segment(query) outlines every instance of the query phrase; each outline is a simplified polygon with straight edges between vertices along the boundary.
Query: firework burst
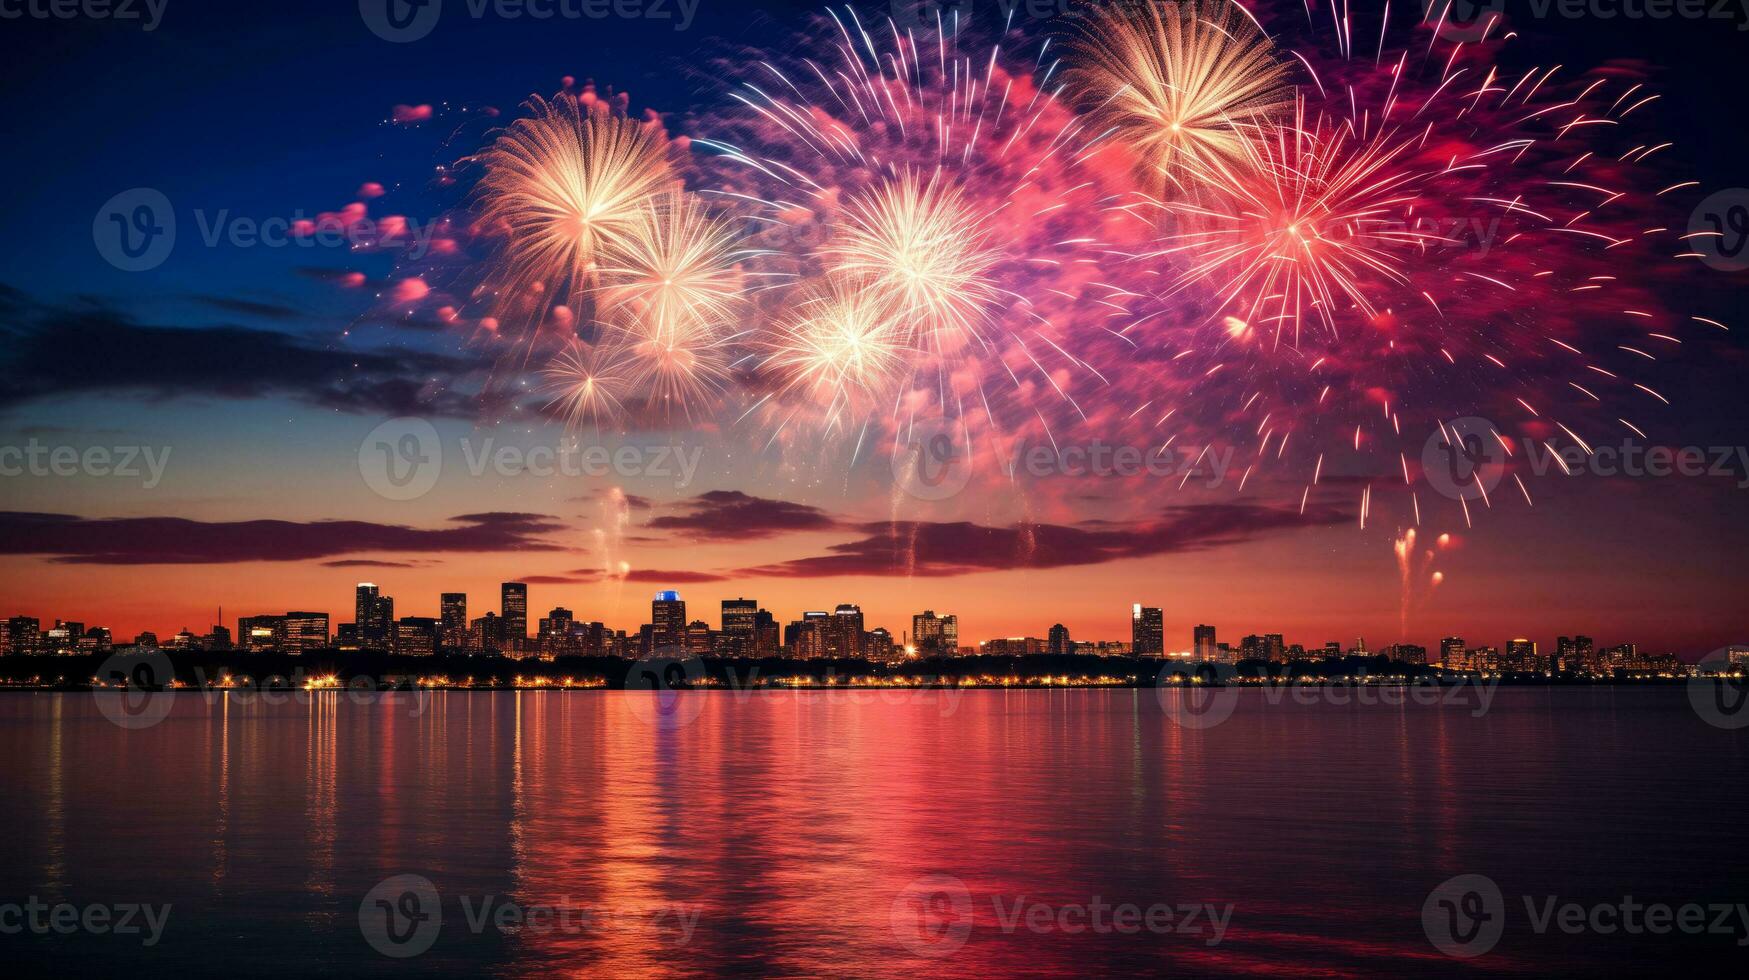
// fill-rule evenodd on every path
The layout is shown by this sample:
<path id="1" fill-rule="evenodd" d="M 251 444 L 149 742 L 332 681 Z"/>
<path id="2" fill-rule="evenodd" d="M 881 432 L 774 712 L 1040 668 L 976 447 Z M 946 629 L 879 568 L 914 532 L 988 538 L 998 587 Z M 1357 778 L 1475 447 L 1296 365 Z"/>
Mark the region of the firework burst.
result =
<path id="1" fill-rule="evenodd" d="M 1228 0 L 1168 0 L 1164 2 L 1112 3 L 1088 7 L 1071 44 L 1074 65 L 1065 77 L 1089 105 L 1095 128 L 1110 128 L 1135 149 L 1156 190 L 1195 188 L 1197 175 L 1185 172 L 1235 164 L 1247 155 L 1250 139 L 1244 130 L 1267 124 L 1291 108 L 1292 90 L 1287 66 L 1275 56 L 1273 45 L 1246 11 Z"/>
<path id="2" fill-rule="evenodd" d="M 653 123 L 627 118 L 591 94 L 581 97 L 566 93 L 549 100 L 536 96 L 527 102 L 532 115 L 511 124 L 478 159 L 485 171 L 477 186 L 479 223 L 490 233 L 502 235 L 502 245 L 486 289 L 508 310 L 535 310 L 535 324 L 553 303 L 584 311 L 602 264 L 623 264 L 643 243 L 639 238 L 649 200 L 676 180 L 667 136 Z"/>
<path id="3" fill-rule="evenodd" d="M 840 424 L 847 416 L 864 413 L 880 403 L 891 401 L 904 365 L 904 330 L 895 324 L 893 309 L 874 291 L 854 288 L 834 288 L 805 297 L 779 325 L 772 335 L 766 367 L 778 376 L 785 389 L 821 407 L 821 414 L 831 426 Z"/>

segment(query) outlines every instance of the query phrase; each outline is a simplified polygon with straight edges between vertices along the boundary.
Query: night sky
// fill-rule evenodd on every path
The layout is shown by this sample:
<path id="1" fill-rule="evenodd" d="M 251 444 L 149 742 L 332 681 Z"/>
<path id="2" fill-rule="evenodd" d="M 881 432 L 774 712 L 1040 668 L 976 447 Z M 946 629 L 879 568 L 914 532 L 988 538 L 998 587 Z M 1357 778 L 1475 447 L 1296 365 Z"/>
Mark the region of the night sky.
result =
<path id="1" fill-rule="evenodd" d="M 528 95 L 558 91 L 566 75 L 629 93 L 633 113 L 656 108 L 676 131 L 724 104 L 727 84 L 708 67 L 743 45 L 779 44 L 816 6 L 699 0 L 688 29 L 676 30 L 685 8 L 669 1 L 661 19 L 474 19 L 454 0 L 428 38 L 397 45 L 374 36 L 351 0 L 246 5 L 169 0 L 161 23 L 0 19 L 6 62 L 6 234 L 0 242 L 0 446 L 169 447 L 163 479 L 25 474 L 0 478 L 0 612 L 109 625 L 121 640 L 143 629 L 205 631 L 215 618 L 314 608 L 348 620 L 353 582 L 376 581 L 404 615 L 435 615 L 439 591 L 469 591 L 475 617 L 495 605 L 500 580 L 531 582 L 531 616 L 555 606 L 635 630 L 655 589 L 677 587 L 714 626 L 718 598 L 752 595 L 784 621 L 850 601 L 897 635 L 922 608 L 960 614 L 963 640 L 1044 633 L 1060 621 L 1079 639 L 1127 639 L 1130 602 L 1164 606 L 1169 649 L 1187 649 L 1193 623 L 1215 623 L 1223 640 L 1272 631 L 1309 646 L 1364 636 L 1371 647 L 1460 633 L 1474 644 L 1575 633 L 1695 656 L 1749 638 L 1745 604 L 1749 458 L 1728 476 L 1651 478 L 1527 477 L 1536 505 L 1498 499 L 1468 527 L 1449 510 L 1423 522 L 1422 541 L 1451 532 L 1453 543 L 1404 587 L 1392 549 L 1405 515 L 1385 511 L 1360 529 L 1351 493 L 1289 520 L 1299 486 L 1143 488 L 1079 485 L 897 505 L 884 457 L 839 472 L 776 456 L 719 425 L 697 433 L 640 427 L 617 444 L 702 448 L 694 479 L 469 475 L 457 453 L 432 491 L 407 502 L 384 499 L 360 479 L 359 443 L 389 416 L 430 416 L 446 444 L 554 445 L 560 425 L 467 404 L 439 381 L 484 370 L 467 337 L 391 308 L 392 259 L 335 246 L 206 244 L 202 226 L 217 221 L 311 218 L 366 198 L 371 212 L 423 222 L 457 203 L 454 192 L 432 182 L 434 168 L 478 148 L 491 106 L 510 119 Z M 1672 168 L 1701 185 L 1670 205 L 1676 226 L 1706 193 L 1749 185 L 1749 140 L 1735 80 L 1749 40 L 1737 21 L 1530 20 L 1515 50 L 1544 63 L 1638 62 L 1664 97 L 1652 111 Z M 1659 298 L 1732 325 L 1658 365 L 1673 404 L 1647 433 L 1660 446 L 1735 447 L 1749 443 L 1743 336 L 1749 329 L 1744 273 L 1712 272 Z M 94 248 L 93 221 L 106 201 L 129 188 L 155 188 L 172 202 L 178 224 L 174 253 L 149 272 L 120 271 Z M 619 493 L 630 522 L 611 527 Z"/>

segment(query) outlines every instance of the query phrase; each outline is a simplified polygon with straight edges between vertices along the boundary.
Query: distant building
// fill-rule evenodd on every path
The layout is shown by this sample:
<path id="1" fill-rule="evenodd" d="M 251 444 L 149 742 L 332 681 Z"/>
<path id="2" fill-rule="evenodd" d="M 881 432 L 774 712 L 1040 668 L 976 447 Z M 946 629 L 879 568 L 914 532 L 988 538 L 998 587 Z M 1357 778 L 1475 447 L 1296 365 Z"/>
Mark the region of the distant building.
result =
<path id="1" fill-rule="evenodd" d="M 1164 657 L 1163 609 L 1156 607 L 1146 607 L 1139 604 L 1132 604 L 1132 635 L 1131 648 L 1133 656 L 1142 657 Z"/>
<path id="2" fill-rule="evenodd" d="M 574 615 L 570 609 L 562 607 L 554 607 L 546 617 L 539 619 L 536 640 L 536 648 L 539 653 L 546 656 L 565 656 L 575 652 L 576 642 L 573 632 L 575 623 Z"/>
<path id="3" fill-rule="evenodd" d="M 392 597 L 382 596 L 374 583 L 359 583 L 355 590 L 355 620 L 359 642 L 363 647 L 386 650 L 392 638 L 394 618 L 394 603 Z"/>
<path id="4" fill-rule="evenodd" d="M 827 656 L 827 631 L 831 617 L 825 611 L 805 611 L 801 620 L 791 622 L 785 627 L 784 644 L 791 657 L 807 659 Z"/>
<path id="5" fill-rule="evenodd" d="M 1465 640 L 1461 637 L 1446 637 L 1441 640 L 1439 645 L 1440 653 L 1440 666 L 1442 670 L 1461 671 L 1470 669 Z"/>
<path id="6" fill-rule="evenodd" d="M 1201 661 L 1216 661 L 1220 660 L 1216 629 L 1213 625 L 1199 624 L 1193 628 L 1193 643 L 1192 647 L 1194 658 Z"/>
<path id="7" fill-rule="evenodd" d="M 440 594 L 440 642 L 443 647 L 460 648 L 467 646 L 468 623 L 467 608 L 467 594 L 459 592 L 448 592 Z"/>
<path id="8" fill-rule="evenodd" d="M 528 588 L 525 583 L 515 582 L 506 582 L 501 584 L 501 612 L 503 636 L 509 648 L 520 650 L 528 639 Z"/>
<path id="9" fill-rule="evenodd" d="M 288 653 L 300 653 L 326 648 L 331 644 L 329 615 L 324 612 L 293 611 L 286 613 L 282 618 L 280 649 Z"/>
<path id="10" fill-rule="evenodd" d="M 981 642 L 979 652 L 986 655 L 997 656 L 1033 656 L 1043 654 L 1046 649 L 1046 642 L 1036 637 L 1016 637 L 1014 638 L 998 638 Z"/>
<path id="11" fill-rule="evenodd" d="M 859 658 L 863 656 L 862 646 L 864 629 L 864 615 L 859 605 L 846 603 L 837 606 L 833 612 L 828 630 L 827 643 L 829 656 L 844 658 Z"/>
<path id="12" fill-rule="evenodd" d="M 4 639 L 7 653 L 21 655 L 33 654 L 38 652 L 40 636 L 40 621 L 34 617 L 14 616 L 7 620 Z"/>
<path id="13" fill-rule="evenodd" d="M 1074 652 L 1074 645 L 1067 627 L 1059 623 L 1052 626 L 1048 632 L 1047 647 L 1047 652 L 1053 655 L 1069 654 Z"/>
<path id="14" fill-rule="evenodd" d="M 956 615 L 937 616 L 932 609 L 912 617 L 911 643 L 920 656 L 950 656 L 959 653 L 959 629 Z"/>
<path id="15" fill-rule="evenodd" d="M 686 605 L 678 592 L 670 590 L 657 592 L 652 602 L 650 642 L 651 653 L 685 646 L 687 624 Z"/>
<path id="16" fill-rule="evenodd" d="M 895 658 L 895 644 L 889 631 L 885 628 L 877 627 L 866 634 L 863 641 L 863 655 L 870 660 L 881 661 L 889 661 Z"/>
<path id="17" fill-rule="evenodd" d="M 1547 664 L 1539 657 L 1536 643 L 1526 638 L 1517 638 L 1507 641 L 1502 667 L 1509 671 L 1528 673 L 1545 673 L 1551 665 Z"/>
<path id="18" fill-rule="evenodd" d="M 396 654 L 406 656 L 429 656 L 437 653 L 440 625 L 440 620 L 429 617 L 410 617 L 403 617 L 397 621 L 393 649 Z"/>
<path id="19" fill-rule="evenodd" d="M 687 624 L 684 644 L 687 655 L 702 656 L 710 655 L 713 651 L 715 633 L 704 620 L 696 620 Z"/>

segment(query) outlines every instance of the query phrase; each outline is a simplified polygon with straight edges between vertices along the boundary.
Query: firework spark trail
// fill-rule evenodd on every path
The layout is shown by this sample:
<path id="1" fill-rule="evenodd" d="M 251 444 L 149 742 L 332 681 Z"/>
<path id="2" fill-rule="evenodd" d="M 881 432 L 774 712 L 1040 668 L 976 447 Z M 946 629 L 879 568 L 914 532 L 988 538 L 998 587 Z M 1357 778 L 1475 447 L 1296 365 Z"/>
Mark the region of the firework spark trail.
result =
<path id="1" fill-rule="evenodd" d="M 651 123 L 627 118 L 589 92 L 584 98 L 566 93 L 549 100 L 535 95 L 527 104 L 531 114 L 510 124 L 476 160 L 485 170 L 477 186 L 479 225 L 503 238 L 497 261 L 483 290 L 499 300 L 501 324 L 512 314 L 538 330 L 552 304 L 586 312 L 599 267 L 617 251 L 637 245 L 634 236 L 649 199 L 677 179 L 666 134 Z"/>
<path id="2" fill-rule="evenodd" d="M 696 142 L 720 152 L 720 193 L 752 207 L 773 245 L 755 268 L 763 310 L 764 365 L 779 390 L 757 417 L 766 427 L 806 419 L 790 432 L 826 432 L 865 443 L 871 422 L 894 432 L 912 417 L 955 416 L 969 406 L 979 418 L 967 420 L 982 451 L 1000 433 L 1049 432 L 1059 410 L 1079 421 L 1076 391 L 1094 392 L 1109 384 L 1093 353 L 1115 335 L 1106 324 L 1126 318 L 1144 291 L 1099 269 L 1115 229 L 1131 224 L 1105 206 L 1126 191 L 1129 165 L 1109 166 L 1105 156 L 1114 154 L 1057 95 L 1054 64 L 1021 62 L 997 44 L 969 41 L 954 22 L 920 30 L 868 29 L 849 10 L 834 13 L 802 45 L 825 56 L 758 60 L 756 73 L 734 96 L 742 110 L 721 119 L 713 136 Z M 787 308 L 803 304 L 885 321 L 856 323 L 853 343 L 843 320 L 794 318 Z M 882 419 L 868 389 L 885 387 L 889 356 L 898 370 Z M 879 350 L 878 385 L 854 383 L 853 376 L 870 368 L 869 343 Z M 857 366 L 827 367 L 821 358 L 861 358 Z M 813 383 L 834 376 L 849 386 Z"/>
<path id="3" fill-rule="evenodd" d="M 1389 45 L 1404 28 L 1379 21 L 1379 50 L 1356 53 L 1351 14 L 1329 15 L 1308 3 L 1312 24 L 1335 23 L 1336 56 L 1318 52 L 1330 29 L 1290 54 L 1301 68 L 1290 113 L 1230 121 L 1239 142 L 1230 152 L 1178 157 L 1178 179 L 1157 192 L 1144 189 L 1115 207 L 1158 228 L 1155 244 L 1128 257 L 1158 270 L 1161 305 L 1200 308 L 1202 324 L 1187 333 L 1152 328 L 1129 334 L 1145 351 L 1157 344 L 1188 382 L 1172 392 L 1182 408 L 1212 431 L 1277 418 L 1272 435 L 1309 434 L 1299 443 L 1308 471 L 1340 432 L 1351 472 L 1402 468 L 1409 488 L 1404 503 L 1420 511 L 1408 462 L 1438 419 L 1520 405 L 1526 414 L 1504 445 L 1561 432 L 1583 448 L 1585 441 L 1552 411 L 1589 421 L 1591 405 L 1611 399 L 1667 397 L 1628 375 L 1679 341 L 1676 323 L 1649 297 L 1642 277 L 1622 275 L 1624 260 L 1651 266 L 1671 235 L 1656 221 L 1660 183 L 1643 165 L 1656 146 L 1609 149 L 1610 138 L 1627 134 L 1622 120 L 1649 102 L 1641 86 L 1606 75 L 1568 81 L 1557 68 L 1505 69 L 1496 60 L 1501 44 L 1433 46 L 1424 59 Z M 1159 126 L 1159 114 L 1132 108 L 1132 126 Z M 1378 506 L 1369 488 L 1361 493 L 1362 510 Z M 1210 36 L 1207 44 L 1231 48 L 1233 39 Z M 1562 389 L 1579 400 L 1555 401 Z"/>
<path id="4" fill-rule="evenodd" d="M 1192 193 L 1202 182 L 1201 173 L 1248 154 L 1251 138 L 1244 129 L 1266 124 L 1288 110 L 1292 103 L 1289 67 L 1275 56 L 1272 43 L 1245 10 L 1226 0 L 1196 0 L 1184 3 L 1120 3 L 1089 7 L 1077 21 L 1077 35 L 1071 43 L 1072 65 L 1064 77 L 1090 102 L 1090 116 L 1095 130 L 1109 129 L 1138 150 L 1152 192 Z"/>

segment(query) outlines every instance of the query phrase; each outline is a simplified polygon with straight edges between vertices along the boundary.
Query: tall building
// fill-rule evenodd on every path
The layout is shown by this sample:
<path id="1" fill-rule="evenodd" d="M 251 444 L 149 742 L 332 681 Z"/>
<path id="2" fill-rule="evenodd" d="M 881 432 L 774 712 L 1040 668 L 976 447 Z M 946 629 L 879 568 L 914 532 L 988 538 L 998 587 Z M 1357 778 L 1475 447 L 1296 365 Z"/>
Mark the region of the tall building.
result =
<path id="1" fill-rule="evenodd" d="M 358 583 L 355 592 L 355 621 L 359 643 L 365 647 L 383 649 L 388 647 L 392 638 L 394 617 L 392 597 L 382 596 L 374 583 Z M 243 642 L 243 637 L 239 636 L 239 642 Z"/>
<path id="2" fill-rule="evenodd" d="M 540 653 L 551 656 L 564 656 L 575 652 L 574 626 L 575 622 L 573 611 L 564 607 L 554 607 L 546 617 L 539 619 L 537 634 L 537 648 Z"/>
<path id="3" fill-rule="evenodd" d="M 1213 625 L 1199 624 L 1193 628 L 1193 652 L 1195 660 L 1204 661 L 1215 661 L 1219 659 L 1219 649 L 1216 637 L 1216 629 Z"/>
<path id="4" fill-rule="evenodd" d="M 827 635 L 828 655 L 833 657 L 854 658 L 863 656 L 864 617 L 859 605 L 846 603 L 837 605 L 832 615 Z"/>
<path id="5" fill-rule="evenodd" d="M 466 646 L 468 628 L 467 605 L 467 594 L 458 592 L 447 592 L 440 595 L 440 642 L 444 647 L 459 648 Z"/>
<path id="6" fill-rule="evenodd" d="M 282 616 L 282 634 L 280 638 L 280 649 L 288 653 L 300 653 L 325 648 L 330 645 L 330 616 L 324 612 L 292 611 Z"/>
<path id="7" fill-rule="evenodd" d="M 1441 640 L 1439 645 L 1440 653 L 1440 667 L 1445 670 L 1469 670 L 1469 663 L 1465 640 L 1460 637 L 1446 637 Z"/>
<path id="8" fill-rule="evenodd" d="M 831 621 L 831 615 L 823 611 L 805 611 L 801 620 L 791 622 L 785 627 L 784 645 L 789 648 L 790 656 L 803 659 L 819 658 L 827 655 L 827 634 Z"/>
<path id="9" fill-rule="evenodd" d="M 712 653 L 715 641 L 714 632 L 704 620 L 695 620 L 687 624 L 684 643 L 687 654 L 693 656 L 706 656 Z"/>
<path id="10" fill-rule="evenodd" d="M 764 609 L 760 609 L 755 613 L 752 656 L 764 658 L 778 656 L 781 638 L 779 627 L 772 613 Z"/>
<path id="11" fill-rule="evenodd" d="M 933 610 L 927 610 L 921 614 L 913 616 L 911 642 L 920 656 L 957 655 L 959 646 L 959 633 L 956 615 L 937 616 Z"/>
<path id="12" fill-rule="evenodd" d="M 1074 653 L 1074 648 L 1069 631 L 1064 625 L 1059 623 L 1052 626 L 1048 633 L 1048 653 L 1055 655 L 1060 655 Z"/>
<path id="13" fill-rule="evenodd" d="M 744 598 L 721 600 L 721 634 L 719 640 L 720 653 L 729 656 L 756 656 L 756 634 L 759 609 L 757 600 Z"/>
<path id="14" fill-rule="evenodd" d="M 40 621 L 34 617 L 16 616 L 7 620 L 5 639 L 9 653 L 21 655 L 36 653 L 39 645 Z"/>
<path id="15" fill-rule="evenodd" d="M 652 601 L 651 626 L 651 641 L 652 653 L 685 646 L 687 624 L 685 603 L 677 591 L 666 590 L 657 593 Z"/>
<path id="16" fill-rule="evenodd" d="M 528 588 L 526 584 L 518 582 L 507 582 L 501 584 L 501 611 L 502 627 L 507 644 L 513 647 L 520 647 L 528 639 Z"/>
<path id="17" fill-rule="evenodd" d="M 1146 607 L 1139 604 L 1132 605 L 1132 655 L 1140 657 L 1163 657 L 1164 651 L 1163 610 L 1157 607 Z"/>
<path id="18" fill-rule="evenodd" d="M 1270 633 L 1263 636 L 1266 656 L 1273 662 L 1286 662 L 1288 647 L 1285 643 L 1284 635 L 1279 633 Z"/>
<path id="19" fill-rule="evenodd" d="M 877 627 L 866 634 L 864 638 L 864 656 L 870 660 L 881 661 L 888 661 L 894 658 L 895 645 L 888 629 Z"/>

